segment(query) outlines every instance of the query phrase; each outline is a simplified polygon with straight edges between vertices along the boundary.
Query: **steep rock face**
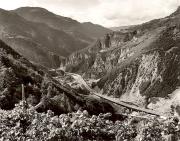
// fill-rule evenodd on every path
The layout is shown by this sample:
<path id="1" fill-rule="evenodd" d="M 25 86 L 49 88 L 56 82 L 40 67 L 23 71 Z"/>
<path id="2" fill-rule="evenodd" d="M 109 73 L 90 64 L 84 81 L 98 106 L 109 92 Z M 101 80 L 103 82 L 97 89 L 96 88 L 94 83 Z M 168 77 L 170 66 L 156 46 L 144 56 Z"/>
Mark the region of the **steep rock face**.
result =
<path id="1" fill-rule="evenodd" d="M 180 18 L 177 10 L 175 13 L 169 16 L 162 19 L 157 19 L 141 25 L 131 27 L 125 32 L 115 32 L 110 34 L 110 40 L 111 44 L 109 48 L 105 48 L 105 39 L 99 41 L 93 46 L 85 50 L 78 52 L 78 56 L 85 57 L 85 53 L 87 59 L 83 59 L 79 62 L 76 56 L 72 54 L 71 56 L 73 59 L 68 60 L 68 70 L 71 68 L 70 64 L 75 61 L 80 67 L 74 66 L 72 67 L 78 68 L 77 72 L 83 74 L 84 77 L 91 78 L 100 79 L 97 84 L 103 92 L 103 94 L 115 97 L 125 101 L 132 102 L 141 106 L 147 106 L 152 102 L 154 97 L 168 98 L 171 93 L 180 85 L 179 76 L 180 62 L 180 29 L 179 22 Z M 93 54 L 88 54 L 90 50 L 94 50 Z M 93 60 L 90 64 L 88 60 Z M 81 68 L 87 68 L 82 70 Z"/>
<path id="2" fill-rule="evenodd" d="M 134 32 L 130 31 L 131 32 L 125 33 L 115 32 L 108 35 L 110 37 L 110 41 L 107 37 L 107 35 L 105 35 L 103 39 L 95 41 L 97 42 L 87 48 L 86 48 L 75 53 L 74 53 L 67 58 L 65 62 L 66 70 L 69 71 L 83 73 L 85 72 L 85 76 L 87 76 L 91 78 L 100 78 L 113 69 L 114 69 L 119 66 L 118 65 L 122 64 L 127 65 L 130 60 L 126 59 L 129 58 L 134 58 L 140 54 L 141 54 L 140 50 L 143 49 L 146 44 L 150 44 L 155 36 L 157 35 L 153 32 L 152 35 L 147 34 L 147 33 L 137 39 L 138 38 L 134 36 L 138 36 Z"/>
<path id="3" fill-rule="evenodd" d="M 122 100 L 132 102 L 142 106 L 147 106 L 151 101 L 151 97 L 161 97 L 165 98 L 171 93 L 180 85 L 179 76 L 179 72 L 180 66 L 179 61 L 180 57 L 179 50 L 179 37 L 173 32 L 179 30 L 179 26 L 175 27 L 167 27 L 163 29 L 156 36 L 150 43 L 150 39 L 144 40 L 144 48 L 142 43 L 136 46 L 137 49 L 139 46 L 138 52 L 133 51 L 133 54 L 128 56 L 129 53 L 127 51 L 125 58 L 120 59 L 119 66 L 112 70 L 104 77 L 99 82 L 99 86 L 103 89 L 105 94 L 112 95 L 118 97 Z"/>
<path id="4" fill-rule="evenodd" d="M 91 114 L 97 114 L 100 112 L 113 112 L 113 108 L 108 104 L 102 101 L 96 99 L 87 95 L 88 96 L 81 95 L 75 92 L 71 87 L 67 87 L 60 83 L 54 79 L 48 74 L 46 69 L 40 68 L 32 64 L 27 60 L 17 53 L 3 42 L 0 40 L 0 108 L 5 109 L 12 109 L 16 103 L 18 103 L 21 99 L 21 84 L 25 84 L 25 91 L 27 102 L 35 107 L 39 111 L 45 111 L 49 109 L 53 110 L 57 114 L 65 113 L 74 111 L 80 108 L 88 110 Z"/>
<path id="5" fill-rule="evenodd" d="M 95 59 L 96 55 L 97 52 L 101 49 L 101 45 L 100 41 L 93 43 L 92 45 L 86 48 L 72 54 L 68 57 L 66 59 L 61 65 L 66 67 L 66 71 L 74 72 L 78 72 L 81 73 L 85 71 L 94 64 Z"/>

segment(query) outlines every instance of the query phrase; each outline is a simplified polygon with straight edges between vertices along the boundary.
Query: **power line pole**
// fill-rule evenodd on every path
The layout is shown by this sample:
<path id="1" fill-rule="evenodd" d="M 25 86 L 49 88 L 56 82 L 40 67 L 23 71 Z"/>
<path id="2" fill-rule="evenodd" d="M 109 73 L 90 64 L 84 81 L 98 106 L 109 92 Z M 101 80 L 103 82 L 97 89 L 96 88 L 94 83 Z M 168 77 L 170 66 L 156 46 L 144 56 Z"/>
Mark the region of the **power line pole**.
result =
<path id="1" fill-rule="evenodd" d="M 26 99 L 25 98 L 24 85 L 23 83 L 22 86 L 22 101 L 24 102 Z"/>
<path id="2" fill-rule="evenodd" d="M 23 110 L 25 113 L 28 106 L 26 100 L 25 93 L 24 84 L 20 85 L 22 86 L 22 102 L 23 106 Z"/>

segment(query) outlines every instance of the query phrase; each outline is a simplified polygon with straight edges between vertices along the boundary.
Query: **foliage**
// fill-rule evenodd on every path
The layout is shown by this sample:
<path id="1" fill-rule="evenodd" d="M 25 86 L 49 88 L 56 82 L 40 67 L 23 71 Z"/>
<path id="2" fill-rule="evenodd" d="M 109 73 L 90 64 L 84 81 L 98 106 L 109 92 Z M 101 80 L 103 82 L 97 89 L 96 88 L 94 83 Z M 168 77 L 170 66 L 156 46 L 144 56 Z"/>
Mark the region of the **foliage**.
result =
<path id="1" fill-rule="evenodd" d="M 45 141 L 55 141 L 59 140 L 66 141 L 84 141 L 89 140 L 87 141 L 94 140 L 105 141 L 116 140 L 121 141 L 125 140 L 130 141 L 139 139 L 143 141 L 159 141 L 164 139 L 162 135 L 163 135 L 164 131 L 169 129 L 168 122 L 166 125 L 156 120 L 149 121 L 147 124 L 139 124 L 141 130 L 138 130 L 137 125 L 132 122 L 135 119 L 130 119 L 123 121 L 118 121 L 114 122 L 109 119 L 111 115 L 110 113 L 90 116 L 86 110 L 82 111 L 79 110 L 76 112 L 65 114 L 61 114 L 60 116 L 54 115 L 54 113 L 50 110 L 45 113 L 39 113 L 34 110 L 32 106 L 27 109 L 23 108 L 23 102 L 20 102 L 20 104 L 17 104 L 13 110 L 8 111 L 0 110 L 0 140 L 19 140 L 36 141 L 40 140 Z"/>

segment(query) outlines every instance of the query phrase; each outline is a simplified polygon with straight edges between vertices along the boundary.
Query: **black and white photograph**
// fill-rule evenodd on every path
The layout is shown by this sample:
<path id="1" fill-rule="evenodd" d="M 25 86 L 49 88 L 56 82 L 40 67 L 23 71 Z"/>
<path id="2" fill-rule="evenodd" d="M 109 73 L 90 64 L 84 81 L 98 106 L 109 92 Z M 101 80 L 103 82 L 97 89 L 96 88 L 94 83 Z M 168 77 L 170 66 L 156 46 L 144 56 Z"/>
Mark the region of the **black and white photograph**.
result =
<path id="1" fill-rule="evenodd" d="M 180 141 L 180 0 L 0 0 L 0 141 Z"/>

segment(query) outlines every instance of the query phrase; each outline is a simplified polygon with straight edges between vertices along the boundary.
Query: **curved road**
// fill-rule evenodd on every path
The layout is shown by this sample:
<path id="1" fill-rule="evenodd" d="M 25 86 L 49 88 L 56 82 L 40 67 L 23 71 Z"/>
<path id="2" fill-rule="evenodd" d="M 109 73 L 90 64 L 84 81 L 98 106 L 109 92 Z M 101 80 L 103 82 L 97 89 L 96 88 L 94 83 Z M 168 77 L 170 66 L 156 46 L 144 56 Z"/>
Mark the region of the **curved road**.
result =
<path id="1" fill-rule="evenodd" d="M 86 89 L 90 91 L 92 95 L 94 95 L 102 99 L 118 105 L 125 107 L 129 109 L 131 109 L 135 111 L 138 111 L 153 115 L 160 116 L 160 117 L 163 116 L 158 113 L 152 110 L 138 107 L 133 105 L 128 104 L 124 102 L 117 100 L 116 99 L 105 96 L 102 96 L 104 95 L 98 93 L 91 89 L 80 75 L 73 73 L 67 73 L 66 71 L 66 74 L 68 74 L 72 76 L 76 81 L 77 82 L 83 85 L 85 85 L 83 86 L 87 88 Z"/>

